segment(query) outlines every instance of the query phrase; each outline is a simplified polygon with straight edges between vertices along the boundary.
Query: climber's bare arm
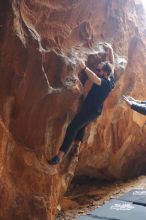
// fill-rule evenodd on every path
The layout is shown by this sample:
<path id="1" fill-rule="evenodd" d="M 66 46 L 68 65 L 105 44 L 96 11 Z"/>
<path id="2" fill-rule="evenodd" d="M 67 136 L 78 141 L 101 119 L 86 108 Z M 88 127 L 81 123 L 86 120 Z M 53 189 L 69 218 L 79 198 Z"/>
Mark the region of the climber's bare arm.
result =
<path id="1" fill-rule="evenodd" d="M 81 67 L 81 68 L 85 70 L 87 75 L 92 82 L 98 85 L 101 85 L 101 79 L 91 70 L 87 67 L 83 61 L 79 61 L 81 62 L 79 63 Z"/>
<path id="2" fill-rule="evenodd" d="M 111 65 L 112 71 L 114 74 L 115 62 L 113 49 L 111 45 L 107 43 L 104 44 L 104 45 L 107 50 L 108 55 L 108 59 Z"/>
<path id="3" fill-rule="evenodd" d="M 94 83 L 90 80 L 87 80 L 84 86 L 83 90 L 83 94 L 84 98 L 86 97 L 91 88 L 93 84 Z"/>
<path id="4" fill-rule="evenodd" d="M 85 70 L 87 75 L 92 82 L 98 85 L 101 85 L 101 79 L 91 70 L 90 70 L 87 66 Z"/>

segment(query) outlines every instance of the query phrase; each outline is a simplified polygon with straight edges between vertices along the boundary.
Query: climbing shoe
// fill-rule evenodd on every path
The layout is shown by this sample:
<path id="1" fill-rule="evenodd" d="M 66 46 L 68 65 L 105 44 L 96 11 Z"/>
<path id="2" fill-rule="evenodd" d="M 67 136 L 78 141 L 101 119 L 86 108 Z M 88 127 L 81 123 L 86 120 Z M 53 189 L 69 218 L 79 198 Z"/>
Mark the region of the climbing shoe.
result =
<path id="1" fill-rule="evenodd" d="M 54 156 L 51 160 L 48 161 L 49 164 L 54 165 L 58 164 L 60 161 L 60 157 L 58 155 Z"/>

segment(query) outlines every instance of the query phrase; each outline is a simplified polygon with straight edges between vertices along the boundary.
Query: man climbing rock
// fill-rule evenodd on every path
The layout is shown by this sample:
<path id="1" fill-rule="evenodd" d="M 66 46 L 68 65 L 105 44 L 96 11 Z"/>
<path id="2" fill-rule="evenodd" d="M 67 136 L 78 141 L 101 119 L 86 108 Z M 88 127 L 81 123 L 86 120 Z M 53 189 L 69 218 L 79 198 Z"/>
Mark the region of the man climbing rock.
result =
<path id="1" fill-rule="evenodd" d="M 94 72 L 86 66 L 86 64 L 82 61 L 80 61 L 80 67 L 85 71 L 92 86 L 85 99 L 82 106 L 81 110 L 74 118 L 68 126 L 64 140 L 58 154 L 48 161 L 49 164 L 53 164 L 53 165 L 57 164 L 61 162 L 64 156 L 69 150 L 74 140 L 76 145 L 79 147 L 83 140 L 84 135 L 86 126 L 95 119 L 102 113 L 103 105 L 104 102 L 107 97 L 114 86 L 113 83 L 114 59 L 113 51 L 112 47 L 108 44 L 104 45 L 108 48 L 109 52 L 109 59 L 110 63 L 108 62 L 102 62 L 97 65 L 97 70 Z"/>
<path id="2" fill-rule="evenodd" d="M 127 96 L 123 96 L 124 99 L 128 106 L 135 111 L 136 111 L 141 114 L 146 115 L 146 101 L 138 100 L 134 99 L 133 97 Z"/>

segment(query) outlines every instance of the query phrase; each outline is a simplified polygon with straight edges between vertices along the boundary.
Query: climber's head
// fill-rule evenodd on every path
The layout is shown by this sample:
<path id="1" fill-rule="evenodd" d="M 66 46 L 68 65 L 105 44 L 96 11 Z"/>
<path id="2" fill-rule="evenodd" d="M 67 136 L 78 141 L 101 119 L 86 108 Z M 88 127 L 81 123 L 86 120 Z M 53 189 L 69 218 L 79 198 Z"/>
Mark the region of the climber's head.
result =
<path id="1" fill-rule="evenodd" d="M 112 70 L 111 65 L 107 62 L 102 62 L 98 64 L 97 71 L 97 75 L 99 76 L 103 76 L 107 77 L 111 74 Z"/>

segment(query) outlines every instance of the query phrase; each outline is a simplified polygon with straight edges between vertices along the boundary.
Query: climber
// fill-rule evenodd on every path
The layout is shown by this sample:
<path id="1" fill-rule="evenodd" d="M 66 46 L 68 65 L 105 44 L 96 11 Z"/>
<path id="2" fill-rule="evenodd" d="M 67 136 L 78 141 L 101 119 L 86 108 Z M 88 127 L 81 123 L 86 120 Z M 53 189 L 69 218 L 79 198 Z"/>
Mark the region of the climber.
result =
<path id="1" fill-rule="evenodd" d="M 59 153 L 50 160 L 49 159 L 48 163 L 53 165 L 57 164 L 61 162 L 64 156 L 68 151 L 75 140 L 75 146 L 76 144 L 78 148 L 79 147 L 83 140 L 85 129 L 85 128 L 89 123 L 95 119 L 101 114 L 103 106 L 103 104 L 105 100 L 114 86 L 113 83 L 114 60 L 113 50 L 111 46 L 108 44 L 104 45 L 107 47 L 109 51 L 110 63 L 108 62 L 103 62 L 98 64 L 96 72 L 94 72 L 86 66 L 86 64 L 82 61 L 79 62 L 80 66 L 86 73 L 89 79 L 92 83 L 92 86 L 85 99 L 82 106 L 81 110 L 74 118 L 69 125 L 67 129 L 65 137 L 62 145 L 60 148 Z M 112 75 L 112 80 L 111 78 Z"/>
<path id="2" fill-rule="evenodd" d="M 142 115 L 146 115 L 146 101 L 137 100 L 130 96 L 123 96 L 124 99 L 128 106 L 132 108 L 130 109 L 134 109 L 133 110 L 138 112 L 139 113 L 144 114 Z"/>

